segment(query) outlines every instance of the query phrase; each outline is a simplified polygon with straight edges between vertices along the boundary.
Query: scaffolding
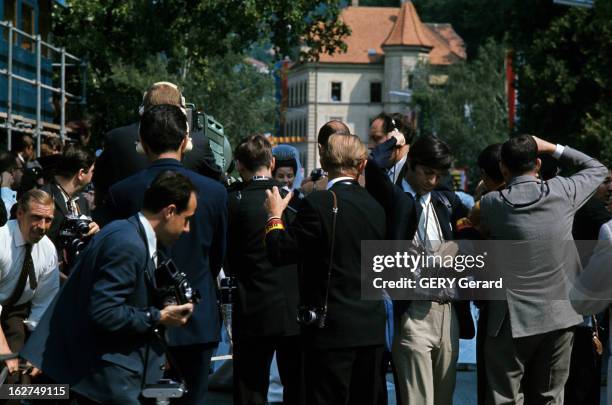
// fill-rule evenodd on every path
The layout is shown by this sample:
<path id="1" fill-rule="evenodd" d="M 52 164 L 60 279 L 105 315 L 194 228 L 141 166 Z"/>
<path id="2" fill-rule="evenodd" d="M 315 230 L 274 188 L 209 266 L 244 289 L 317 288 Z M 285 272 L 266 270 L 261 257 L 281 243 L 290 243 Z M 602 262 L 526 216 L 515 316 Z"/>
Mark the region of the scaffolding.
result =
<path id="1" fill-rule="evenodd" d="M 85 85 L 86 64 L 79 58 L 67 52 L 63 47 L 59 48 L 42 40 L 40 35 L 31 35 L 17 28 L 9 21 L 0 21 L 0 30 L 7 31 L 7 56 L 6 69 L 0 68 L 0 74 L 5 75 L 7 79 L 7 97 L 6 114 L 0 112 L 0 117 L 5 119 L 4 123 L 0 123 L 0 128 L 6 129 L 7 135 L 7 149 L 12 151 L 12 131 L 31 133 L 36 140 L 37 150 L 37 155 L 40 156 L 41 140 L 42 135 L 56 136 L 58 131 L 61 142 L 64 143 L 66 136 L 66 105 L 68 100 L 85 104 Z M 14 51 L 16 40 L 20 36 L 35 43 L 36 79 L 31 79 L 15 73 L 13 68 L 14 58 Z M 26 83 L 36 88 L 36 119 L 32 120 L 13 113 L 13 83 L 14 79 Z M 59 95 L 60 121 L 59 125 L 42 121 L 42 94 L 43 88 Z M 59 88 L 42 82 L 41 68 L 43 59 L 43 46 L 47 49 L 47 54 L 59 54 L 59 63 L 52 63 L 52 68 L 59 68 Z M 72 94 L 66 91 L 66 67 L 80 66 L 82 74 L 82 84 L 81 95 Z M 33 125 L 33 129 L 27 127 Z M 66 63 L 67 59 L 71 63 Z"/>

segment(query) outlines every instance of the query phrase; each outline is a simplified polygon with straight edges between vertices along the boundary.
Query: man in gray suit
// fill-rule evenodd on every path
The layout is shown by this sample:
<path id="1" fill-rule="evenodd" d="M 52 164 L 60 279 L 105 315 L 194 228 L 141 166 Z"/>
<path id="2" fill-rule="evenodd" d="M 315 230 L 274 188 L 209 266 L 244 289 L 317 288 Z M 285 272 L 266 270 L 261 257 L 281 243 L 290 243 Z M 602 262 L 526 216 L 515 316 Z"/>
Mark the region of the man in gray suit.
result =
<path id="1" fill-rule="evenodd" d="M 508 263 L 507 275 L 519 277 L 523 282 L 539 283 L 541 296 L 522 296 L 523 290 L 509 288 L 506 292 L 507 301 L 490 301 L 487 331 L 484 347 L 487 378 L 489 383 L 486 404 L 561 404 L 563 400 L 563 388 L 568 376 L 574 326 L 582 322 L 582 317 L 575 312 L 569 301 L 569 280 L 581 270 L 580 261 L 572 242 L 572 225 L 575 213 L 590 197 L 607 174 L 607 169 L 596 160 L 572 148 L 554 144 L 528 135 L 520 135 L 509 140 L 502 145 L 500 167 L 507 185 L 505 189 L 485 195 L 481 201 L 481 223 L 493 240 L 540 241 L 525 243 L 520 253 L 510 256 L 511 262 L 520 257 L 521 267 Z M 575 167 L 579 170 L 569 178 L 558 176 L 543 183 L 536 177 L 541 165 L 538 155 L 549 154 L 566 165 Z M 541 241 L 555 239 L 555 244 Z"/>

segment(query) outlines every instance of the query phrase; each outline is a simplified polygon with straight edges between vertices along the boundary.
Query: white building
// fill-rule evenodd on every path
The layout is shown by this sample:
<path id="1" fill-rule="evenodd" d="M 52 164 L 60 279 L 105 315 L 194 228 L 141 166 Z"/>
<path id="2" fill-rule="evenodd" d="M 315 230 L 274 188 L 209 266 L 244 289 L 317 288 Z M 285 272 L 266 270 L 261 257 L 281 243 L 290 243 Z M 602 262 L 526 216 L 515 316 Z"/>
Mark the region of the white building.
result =
<path id="1" fill-rule="evenodd" d="M 284 133 L 300 151 L 302 162 L 308 172 L 318 165 L 318 151 L 316 145 L 316 136 L 319 129 L 326 122 L 336 119 L 347 123 L 352 131 L 366 141 L 371 120 L 382 111 L 390 113 L 406 111 L 409 91 L 411 87 L 411 72 L 420 60 L 436 65 L 447 65 L 466 59 L 463 41 L 455 32 L 450 24 L 432 24 L 422 23 L 412 3 L 406 0 L 400 8 L 378 7 L 348 7 L 341 12 L 341 19 L 352 29 L 352 34 L 346 38 L 347 52 L 331 56 L 324 54 L 317 63 L 296 63 L 290 67 L 287 77 L 287 94 Z M 281 138 L 278 143 L 288 140 Z"/>

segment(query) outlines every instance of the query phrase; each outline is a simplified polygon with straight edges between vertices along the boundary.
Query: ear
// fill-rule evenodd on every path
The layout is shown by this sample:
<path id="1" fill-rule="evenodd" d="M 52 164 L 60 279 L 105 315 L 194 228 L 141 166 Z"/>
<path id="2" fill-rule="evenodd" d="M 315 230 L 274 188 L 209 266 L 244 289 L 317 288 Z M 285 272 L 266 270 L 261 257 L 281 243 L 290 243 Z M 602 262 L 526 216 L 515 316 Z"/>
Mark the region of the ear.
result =
<path id="1" fill-rule="evenodd" d="M 358 173 L 361 174 L 363 173 L 367 164 L 367 159 L 363 159 L 359 164 L 357 168 L 358 168 Z"/>
<path id="2" fill-rule="evenodd" d="M 275 168 L 276 160 L 274 156 L 273 155 L 270 167 L 270 171 L 272 171 L 273 172 Z"/>
<path id="3" fill-rule="evenodd" d="M 542 162 L 540 158 L 536 158 L 536 161 L 535 170 L 538 174 L 539 173 L 541 168 Z"/>
<path id="4" fill-rule="evenodd" d="M 170 204 L 163 209 L 163 214 L 165 219 L 168 220 L 175 215 L 177 210 L 175 204 Z"/>

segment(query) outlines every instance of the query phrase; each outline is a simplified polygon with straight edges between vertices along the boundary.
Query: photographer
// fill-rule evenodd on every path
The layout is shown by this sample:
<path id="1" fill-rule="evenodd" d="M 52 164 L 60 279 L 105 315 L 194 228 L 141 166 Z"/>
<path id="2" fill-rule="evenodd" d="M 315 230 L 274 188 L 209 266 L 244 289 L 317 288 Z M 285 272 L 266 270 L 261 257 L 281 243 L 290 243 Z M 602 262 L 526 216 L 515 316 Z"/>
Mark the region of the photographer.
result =
<path id="1" fill-rule="evenodd" d="M 68 258 L 63 250 L 59 240 L 60 231 L 65 227 L 67 218 L 72 219 L 87 217 L 90 221 L 91 213 L 87 200 L 83 197 L 81 192 L 91 183 L 95 164 L 95 156 L 84 148 L 77 146 L 70 146 L 65 149 L 57 164 L 52 182 L 40 188 L 54 197 L 55 205 L 54 219 L 48 235 L 60 253 L 60 261 L 64 264 L 69 264 Z M 89 222 L 87 232 L 76 236 L 85 240 L 89 239 L 92 235 L 99 231 L 99 226 L 94 222 Z"/>
<path id="2" fill-rule="evenodd" d="M 332 135 L 321 149 L 321 165 L 329 174 L 328 191 L 316 191 L 305 198 L 293 224 L 287 226 L 281 218 L 291 196 L 281 197 L 277 188 L 267 192 L 266 207 L 269 218 L 266 228 L 266 245 L 268 256 L 272 263 L 278 265 L 298 262 L 301 267 L 299 318 L 303 326 L 306 403 L 310 405 L 355 403 L 364 404 L 376 404 L 379 385 L 383 383 L 378 370 L 385 341 L 385 311 L 382 301 L 365 301 L 360 298 L 361 285 L 360 254 L 361 240 L 382 240 L 385 235 L 385 215 L 383 209 L 356 181 L 366 164 L 367 150 L 358 137 L 351 135 Z"/>
<path id="3" fill-rule="evenodd" d="M 54 382 L 70 385 L 70 389 L 89 400 L 106 404 L 141 404 L 141 387 L 146 383 L 156 382 L 162 375 L 164 362 L 162 346 L 152 331 L 157 326 L 183 326 L 193 311 L 193 304 L 173 305 L 157 308 L 153 298 L 152 281 L 157 263 L 157 245 L 170 246 L 185 232 L 190 231 L 190 220 L 196 209 L 196 189 L 192 182 L 182 174 L 166 171 L 157 176 L 145 193 L 142 211 L 126 220 L 115 221 L 104 228 L 82 253 L 64 287 L 46 312 L 20 355 L 39 368 Z"/>
<path id="4" fill-rule="evenodd" d="M 227 261 L 224 272 L 237 278 L 237 301 L 232 319 L 234 344 L 233 359 L 234 381 L 234 404 L 265 404 L 269 385 L 270 365 L 275 351 L 283 388 L 283 404 L 300 404 L 301 356 L 298 325 L 296 321 L 298 302 L 298 282 L 296 265 L 275 266 L 268 260 L 265 249 L 264 238 L 267 215 L 263 205 L 268 190 L 281 184 L 271 178 L 275 163 L 269 141 L 262 134 L 246 137 L 237 147 L 234 154 L 243 182 L 234 184 L 229 194 L 228 250 Z M 288 209 L 285 215 L 293 215 Z"/>

